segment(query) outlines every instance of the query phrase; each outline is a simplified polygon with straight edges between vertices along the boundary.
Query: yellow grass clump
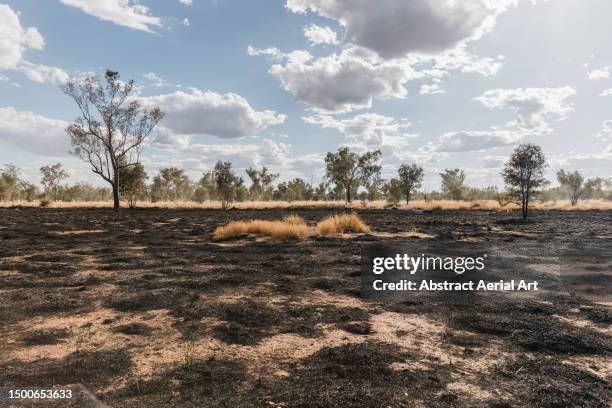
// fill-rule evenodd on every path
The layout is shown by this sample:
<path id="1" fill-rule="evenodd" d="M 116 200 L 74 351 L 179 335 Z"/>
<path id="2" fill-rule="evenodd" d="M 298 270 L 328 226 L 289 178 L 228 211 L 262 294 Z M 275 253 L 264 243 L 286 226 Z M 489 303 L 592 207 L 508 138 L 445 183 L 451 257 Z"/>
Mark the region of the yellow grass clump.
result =
<path id="1" fill-rule="evenodd" d="M 331 216 L 324 219 L 317 224 L 317 231 L 322 235 L 336 234 L 355 233 L 366 233 L 370 231 L 370 229 L 356 213 L 351 213 L 349 214 L 344 214 Z"/>
<path id="2" fill-rule="evenodd" d="M 214 231 L 213 236 L 215 240 L 229 239 L 251 234 L 255 235 L 279 238 L 304 238 L 309 235 L 310 229 L 304 224 L 293 224 L 282 221 L 255 220 L 237 221 L 231 222 L 225 226 L 219 227 Z"/>
<path id="3" fill-rule="evenodd" d="M 297 215 L 293 214 L 283 218 L 283 222 L 292 225 L 304 225 L 306 224 L 303 218 Z"/>

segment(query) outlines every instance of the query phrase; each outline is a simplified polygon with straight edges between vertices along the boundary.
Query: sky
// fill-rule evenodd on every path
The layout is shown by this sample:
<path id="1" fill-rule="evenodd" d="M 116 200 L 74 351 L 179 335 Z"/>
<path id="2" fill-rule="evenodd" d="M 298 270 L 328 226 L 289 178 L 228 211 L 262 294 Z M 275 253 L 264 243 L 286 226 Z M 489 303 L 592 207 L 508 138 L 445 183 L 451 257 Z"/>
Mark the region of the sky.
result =
<path id="1" fill-rule="evenodd" d="M 469 186 L 502 185 L 500 170 L 510 153 L 522 141 L 541 145 L 548 159 L 547 175 L 552 181 L 558 169 L 580 170 L 587 176 L 612 177 L 612 50 L 610 46 L 612 3 L 608 0 L 377 0 L 9 0 L 0 2 L 0 164 L 17 164 L 25 180 L 40 181 L 39 167 L 61 161 L 70 175 L 68 182 L 84 181 L 104 185 L 84 162 L 69 154 L 71 147 L 65 128 L 79 116 L 77 106 L 60 89 L 70 77 L 102 76 L 107 68 L 118 70 L 123 80 L 136 80 L 136 97 L 144 108 L 160 107 L 166 115 L 147 142 L 141 160 L 150 176 L 167 166 L 183 167 L 194 181 L 219 160 L 231 161 L 241 176 L 249 166 L 266 166 L 281 175 L 279 181 L 300 177 L 316 184 L 323 179 L 325 153 L 345 145 L 358 152 L 381 149 L 384 178 L 393 177 L 401 163 L 417 163 L 425 168 L 425 191 L 439 189 L 439 172 L 446 168 L 464 168 Z"/>

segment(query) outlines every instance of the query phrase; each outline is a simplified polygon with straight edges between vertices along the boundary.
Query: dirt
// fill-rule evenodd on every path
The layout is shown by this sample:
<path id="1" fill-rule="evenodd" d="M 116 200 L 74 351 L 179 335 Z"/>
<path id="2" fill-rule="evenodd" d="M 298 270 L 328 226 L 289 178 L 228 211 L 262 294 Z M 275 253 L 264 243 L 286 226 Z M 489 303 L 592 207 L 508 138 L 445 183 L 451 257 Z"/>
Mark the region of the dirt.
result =
<path id="1" fill-rule="evenodd" d="M 372 229 L 370 234 L 330 236 L 284 241 L 254 237 L 218 242 L 212 240 L 213 229 L 230 221 L 251 218 L 274 220 L 297 213 L 310 225 L 340 210 L 324 209 L 284 210 L 126 210 L 117 215 L 106 209 L 0 209 L 0 385 L 7 387 L 70 387 L 81 384 L 104 404 L 114 407 L 497 407 L 608 407 L 612 393 L 612 337 L 610 304 L 600 300 L 611 284 L 600 272 L 609 267 L 612 238 L 612 212 L 534 212 L 529 223 L 515 222 L 512 214 L 480 211 L 437 211 L 421 214 L 395 210 L 365 210 L 357 212 Z M 372 244 L 401 245 L 419 253 L 433 243 L 450 250 L 460 242 L 485 244 L 492 255 L 489 277 L 539 280 L 542 290 L 528 293 L 497 292 L 469 295 L 450 302 L 435 295 L 415 296 L 397 303 L 365 299 L 361 292 L 361 253 Z M 588 258 L 568 261 L 568 248 L 602 256 L 585 269 L 594 272 L 576 276 L 565 273 L 576 262 L 588 262 Z M 23 406 L 52 406 L 43 402 L 27 401 Z"/>

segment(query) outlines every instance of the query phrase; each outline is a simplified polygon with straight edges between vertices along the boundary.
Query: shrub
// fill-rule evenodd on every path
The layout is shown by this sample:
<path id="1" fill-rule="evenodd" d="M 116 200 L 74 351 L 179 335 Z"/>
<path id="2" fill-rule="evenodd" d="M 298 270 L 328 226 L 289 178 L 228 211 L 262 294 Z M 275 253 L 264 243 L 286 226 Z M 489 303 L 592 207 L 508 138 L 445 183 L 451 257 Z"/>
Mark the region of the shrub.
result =
<path id="1" fill-rule="evenodd" d="M 51 201 L 47 199 L 41 199 L 39 205 L 41 207 L 46 208 L 44 207 L 49 207 L 51 203 Z"/>
<path id="2" fill-rule="evenodd" d="M 324 219 L 318 223 L 317 228 L 318 232 L 322 235 L 349 233 L 366 233 L 371 230 L 355 212 L 350 214 L 344 214 L 331 216 Z"/>
<path id="3" fill-rule="evenodd" d="M 283 221 L 278 221 L 256 220 L 238 221 L 231 222 L 225 226 L 219 227 L 214 231 L 213 236 L 216 240 L 233 238 L 251 234 L 256 235 L 267 236 L 277 238 L 304 238 L 309 235 L 310 229 L 304 224 L 294 224 Z"/>

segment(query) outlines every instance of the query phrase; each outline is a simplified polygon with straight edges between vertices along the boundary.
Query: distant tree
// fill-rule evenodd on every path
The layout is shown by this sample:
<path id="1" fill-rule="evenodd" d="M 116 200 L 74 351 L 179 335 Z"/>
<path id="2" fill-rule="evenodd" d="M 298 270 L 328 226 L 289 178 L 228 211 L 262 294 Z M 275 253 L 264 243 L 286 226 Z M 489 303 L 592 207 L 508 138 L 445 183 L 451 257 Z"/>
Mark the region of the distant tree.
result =
<path id="1" fill-rule="evenodd" d="M 328 199 L 328 191 L 327 193 L 328 188 L 327 183 L 323 182 L 321 182 L 315 189 L 313 195 L 313 199 L 316 201 L 324 201 Z"/>
<path id="2" fill-rule="evenodd" d="M 526 219 L 528 215 L 529 203 L 536 190 L 545 184 L 546 181 L 543 175 L 546 164 L 546 159 L 541 147 L 530 143 L 520 145 L 515 149 L 510 158 L 505 164 L 502 172 L 502 176 L 505 182 L 509 187 L 511 194 L 519 199 L 521 203 L 522 218 Z"/>
<path id="3" fill-rule="evenodd" d="M 146 180 L 148 177 L 142 164 L 138 163 L 133 166 L 122 168 L 120 171 L 120 194 L 127 200 L 129 208 L 134 208 L 137 200 L 145 199 L 147 195 L 147 191 Z"/>
<path id="4" fill-rule="evenodd" d="M 571 172 L 561 169 L 557 173 L 557 179 L 562 188 L 566 189 L 569 194 L 572 206 L 575 206 L 580 198 L 586 193 L 595 188 L 600 184 L 599 180 L 589 179 L 585 181 L 584 176 L 577 171 Z"/>
<path id="5" fill-rule="evenodd" d="M 311 185 L 300 178 L 294 178 L 293 180 L 286 182 L 279 183 L 279 184 L 274 192 L 274 200 L 291 201 L 300 201 L 313 199 L 314 191 Z"/>
<path id="6" fill-rule="evenodd" d="M 58 187 L 62 180 L 69 177 L 66 171 L 65 171 L 60 163 L 56 163 L 55 165 L 50 165 L 41 167 L 40 170 L 42 176 L 41 179 L 41 183 L 43 186 L 46 194 L 49 194 L 52 190 L 54 194 L 53 200 L 57 202 L 57 193 Z"/>
<path id="7" fill-rule="evenodd" d="M 20 195 L 27 200 L 25 201 L 31 202 L 35 200 L 39 194 L 38 187 L 35 185 L 26 181 L 23 180 L 19 182 Z"/>
<path id="8" fill-rule="evenodd" d="M 367 180 L 364 186 L 366 190 L 365 193 L 364 200 L 374 201 L 380 199 L 384 195 L 382 190 L 385 183 L 385 180 L 378 173 L 373 176 L 368 180 Z"/>
<path id="9" fill-rule="evenodd" d="M 164 201 L 172 201 L 187 200 L 191 198 L 193 191 L 193 187 L 191 182 L 183 170 L 176 167 L 161 168 L 159 174 L 153 178 L 153 182 L 151 188 L 151 198 L 153 202 Z"/>
<path id="10" fill-rule="evenodd" d="M 366 186 L 371 178 L 380 173 L 381 167 L 378 162 L 382 155 L 379 150 L 368 152 L 361 155 L 350 151 L 348 147 L 340 147 L 336 153 L 328 152 L 325 158 L 326 168 L 326 176 L 328 180 L 335 184 L 336 188 L 344 191 L 346 202 L 350 204 L 354 195 L 361 186 Z"/>
<path id="11" fill-rule="evenodd" d="M 19 198 L 19 169 L 15 166 L 10 164 L 6 164 L 0 171 L 0 201 L 11 201 Z"/>
<path id="12" fill-rule="evenodd" d="M 402 197 L 405 197 L 405 187 L 403 183 L 397 178 L 393 178 L 386 182 L 383 188 L 384 193 L 387 201 L 393 204 L 398 204 Z"/>
<path id="13" fill-rule="evenodd" d="M 457 169 L 446 169 L 441 173 L 439 173 L 442 179 L 442 183 L 441 187 L 443 193 L 448 196 L 453 200 L 460 200 L 463 198 L 464 188 L 465 190 L 464 184 L 466 176 L 463 170 Z"/>
<path id="14" fill-rule="evenodd" d="M 135 165 L 138 161 L 144 142 L 164 115 L 157 106 L 151 110 L 141 110 L 140 102 L 130 97 L 134 90 L 134 81 L 122 82 L 117 71 L 107 70 L 105 74 L 106 85 L 102 85 L 98 79 L 94 76 L 79 80 L 72 78 L 62 88 L 63 92 L 72 98 L 80 110 L 80 117 L 66 129 L 74 149 L 70 152 L 90 164 L 93 172 L 110 184 L 113 192 L 114 210 L 120 210 L 120 173 L 121 169 Z"/>
<path id="15" fill-rule="evenodd" d="M 403 193 L 407 204 L 410 202 L 411 197 L 415 190 L 421 187 L 424 176 L 424 172 L 423 168 L 415 164 L 410 165 L 402 164 L 398 170 L 399 180 L 402 186 Z"/>
<path id="16" fill-rule="evenodd" d="M 0 201 L 11 201 L 19 199 L 19 168 L 10 164 L 6 164 L 0 171 Z"/>
<path id="17" fill-rule="evenodd" d="M 202 177 L 199 181 L 194 192 L 194 200 L 201 203 L 205 201 L 212 200 L 216 198 L 216 188 L 215 175 L 213 170 L 208 172 L 204 173 Z"/>
<path id="18" fill-rule="evenodd" d="M 250 168 L 246 169 L 246 172 L 251 181 L 251 185 L 249 189 L 249 195 L 252 200 L 271 200 L 273 191 L 272 184 L 279 176 L 279 174 L 272 174 L 265 166 L 260 170 Z"/>
<path id="19" fill-rule="evenodd" d="M 239 186 L 243 184 L 243 180 L 235 175 L 232 169 L 232 164 L 229 162 L 224 162 L 218 161 L 215 166 L 214 170 L 217 194 L 221 200 L 223 209 L 228 209 L 236 198 L 236 191 Z"/>

